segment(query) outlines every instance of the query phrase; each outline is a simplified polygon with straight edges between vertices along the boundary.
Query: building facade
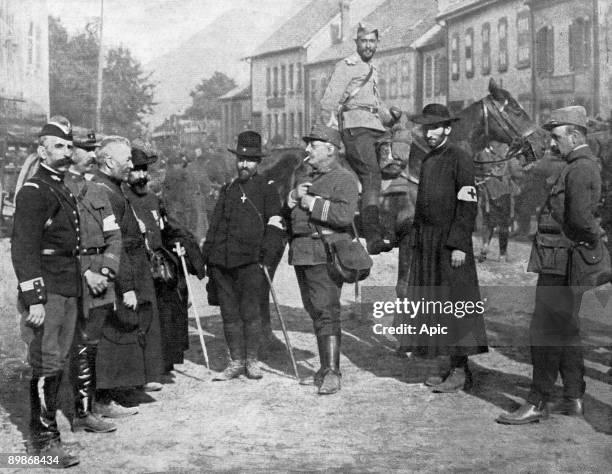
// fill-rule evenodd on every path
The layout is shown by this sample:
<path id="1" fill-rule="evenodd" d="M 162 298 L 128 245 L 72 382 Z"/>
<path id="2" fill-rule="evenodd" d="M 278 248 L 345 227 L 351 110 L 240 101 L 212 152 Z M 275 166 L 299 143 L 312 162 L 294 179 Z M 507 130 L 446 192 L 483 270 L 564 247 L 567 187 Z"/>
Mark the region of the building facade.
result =
<path id="1" fill-rule="evenodd" d="M 220 145 L 227 147 L 234 146 L 238 134 L 242 131 L 253 128 L 252 114 L 251 109 L 251 93 L 250 86 L 245 87 L 238 87 L 230 91 L 218 99 L 221 105 L 221 113 L 222 115 L 220 129 Z"/>
<path id="2" fill-rule="evenodd" d="M 448 76 L 448 65 L 446 41 L 446 32 L 444 28 L 436 24 L 431 28 L 421 37 L 412 44 L 413 48 L 418 52 L 416 76 L 419 78 L 416 85 L 415 108 L 418 112 L 425 105 L 429 103 L 436 103 L 447 104 Z"/>
<path id="3" fill-rule="evenodd" d="M 48 19 L 47 5 L 45 0 L 0 0 L 0 131 L 3 141 L 29 141 L 37 132 L 49 113 L 49 78 Z"/>

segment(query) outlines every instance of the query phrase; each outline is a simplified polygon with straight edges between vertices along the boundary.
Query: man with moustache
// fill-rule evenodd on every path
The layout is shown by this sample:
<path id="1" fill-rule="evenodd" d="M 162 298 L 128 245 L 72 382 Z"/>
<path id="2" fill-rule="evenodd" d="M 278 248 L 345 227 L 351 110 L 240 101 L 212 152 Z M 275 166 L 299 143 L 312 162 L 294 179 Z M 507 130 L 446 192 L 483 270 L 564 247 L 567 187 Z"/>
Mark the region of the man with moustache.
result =
<path id="1" fill-rule="evenodd" d="M 278 262 L 278 254 L 284 250 L 284 230 L 280 212 L 281 202 L 277 191 L 273 184 L 257 173 L 257 167 L 264 155 L 261 145 L 261 136 L 252 130 L 239 133 L 236 149 L 227 149 L 236 156 L 237 178 L 221 189 L 203 248 L 204 257 L 209 269 L 209 274 L 217 290 L 226 341 L 228 345 L 231 360 L 227 368 L 212 380 L 226 381 L 237 377 L 246 372 L 248 378 L 261 379 L 263 375 L 258 362 L 258 353 L 261 335 L 260 301 L 262 292 L 268 292 L 268 287 L 261 265 L 270 266 Z"/>
<path id="2" fill-rule="evenodd" d="M 80 246 L 80 229 L 76 198 L 63 183 L 64 175 L 72 162 L 73 140 L 70 122 L 63 117 L 54 117 L 54 121 L 47 123 L 39 134 L 38 155 L 41 163 L 35 175 L 26 181 L 17 196 L 11 247 L 12 261 L 18 283 L 18 309 L 22 316 L 24 338 L 28 344 L 28 361 L 32 369 L 30 384 L 30 425 L 32 455 L 44 456 L 57 461 L 56 467 L 69 467 L 79 463 L 78 459 L 67 452 L 62 445 L 56 417 L 59 389 L 75 331 L 78 309 L 78 300 L 81 295 L 81 279 L 78 257 Z"/>
<path id="3" fill-rule="evenodd" d="M 412 121 L 422 126 L 423 136 L 431 150 L 422 161 L 413 226 L 410 239 L 412 254 L 408 280 L 409 298 L 414 301 L 421 300 L 446 303 L 451 302 L 456 309 L 457 303 L 477 305 L 480 296 L 472 243 L 472 238 L 477 212 L 477 201 L 474 165 L 471 157 L 463 150 L 449 141 L 452 125 L 458 119 L 451 116 L 446 106 L 439 104 L 427 104 L 420 115 L 411 117 Z M 454 310 L 453 314 L 441 313 L 418 313 L 410 323 L 419 329 L 417 334 L 404 336 L 399 346 L 406 346 L 418 356 L 432 358 L 442 355 L 450 357 L 450 369 L 442 374 L 429 377 L 425 382 L 436 393 L 451 393 L 472 387 L 472 376 L 468 366 L 468 356 L 488 351 L 483 314 L 476 312 L 464 314 Z M 447 328 L 447 334 L 432 335 L 422 331 L 423 324 L 427 327 L 431 322 Z"/>
<path id="4" fill-rule="evenodd" d="M 579 312 L 581 299 L 580 289 L 570 287 L 567 265 L 571 246 L 575 252 L 579 247 L 594 248 L 606 234 L 600 226 L 597 215 L 601 191 L 601 177 L 597 159 L 586 142 L 587 122 L 586 109 L 581 106 L 570 106 L 553 111 L 543 127 L 551 132 L 551 151 L 562 157 L 567 163 L 559 175 L 538 218 L 538 228 L 528 269 L 539 274 L 536 290 L 535 306 L 530 328 L 530 338 L 533 373 L 531 389 L 525 403 L 513 412 L 500 415 L 496 421 L 503 424 L 522 425 L 546 419 L 551 412 L 573 416 L 582 417 L 584 412 L 583 399 L 586 387 L 584 377 L 585 370 L 580 330 Z M 555 382 L 560 373 L 563 383 L 563 399 L 557 404 L 551 403 Z"/>
<path id="5" fill-rule="evenodd" d="M 326 252 L 321 235 L 330 243 L 352 238 L 350 232 L 352 222 L 358 206 L 358 184 L 351 172 L 341 166 L 338 155 L 341 144 L 340 134 L 335 129 L 322 125 L 314 125 L 310 134 L 302 138 L 306 143 L 307 161 L 313 171 L 306 182 L 300 182 L 289 194 L 286 206 L 290 213 L 291 225 L 291 237 L 289 263 L 294 266 L 304 307 L 311 317 L 317 342 L 321 366 L 313 378 L 313 382 L 321 396 L 338 392 L 341 384 L 340 361 L 341 328 L 340 311 L 340 296 L 343 282 L 329 273 Z"/>
<path id="6" fill-rule="evenodd" d="M 385 134 L 385 125 L 390 126 L 401 118 L 401 111 L 394 107 L 387 109 L 380 99 L 378 88 L 378 71 L 371 61 L 376 51 L 378 43 L 378 29 L 359 22 L 355 40 L 357 53 L 338 62 L 322 99 L 321 106 L 324 117 L 329 117 L 327 125 L 340 130 L 345 148 L 346 159 L 357 175 L 362 185 L 361 206 L 360 214 L 369 253 L 373 255 L 392 250 L 393 246 L 389 241 L 383 240 L 379 212 L 379 201 L 381 178 L 376 149 L 377 143 Z"/>
<path id="7" fill-rule="evenodd" d="M 96 389 L 96 362 L 97 347 L 102 334 L 102 328 L 108 315 L 112 313 L 115 301 L 114 286 L 113 282 L 118 271 L 121 251 L 121 232 L 115 218 L 111 204 L 104 188 L 100 185 L 87 180 L 95 163 L 95 151 L 98 144 L 94 133 L 90 132 L 87 137 L 74 140 L 73 162 L 65 176 L 64 183 L 76 198 L 80 223 L 80 255 L 83 295 L 81 301 L 71 361 L 71 375 L 74 392 L 75 412 L 72 427 L 73 431 L 111 432 L 116 430 L 116 426 L 103 420 L 92 412 Z M 101 392 L 98 398 L 105 399 L 105 395 Z"/>
<path id="8" fill-rule="evenodd" d="M 165 262 L 172 268 L 174 277 L 168 281 L 156 278 L 155 283 L 161 333 L 164 374 L 170 378 L 175 364 L 183 364 L 183 352 L 189 348 L 188 327 L 188 306 L 189 296 L 179 256 L 174 253 L 175 243 L 179 242 L 189 270 L 201 280 L 205 275 L 205 265 L 196 239 L 193 234 L 178 224 L 176 219 L 169 217 L 160 198 L 148 189 L 149 175 L 149 166 L 157 161 L 157 156 L 150 144 L 140 139 L 132 141 L 132 160 L 134 167 L 129 174 L 125 194 L 137 216 L 145 224 L 146 232 L 145 236 L 147 250 L 152 258 L 153 253 L 163 256 Z"/>
<path id="9" fill-rule="evenodd" d="M 162 370 L 160 330 L 154 286 L 150 271 L 144 236 L 146 229 L 144 223 L 137 218 L 122 189 L 122 183 L 126 182 L 133 167 L 130 141 L 122 137 L 110 136 L 102 140 L 96 154 L 98 169 L 94 171 L 92 180 L 105 188 L 122 234 L 122 248 L 119 269 L 115 282 L 116 310 L 106 321 L 103 327 L 103 337 L 99 345 L 97 362 L 98 388 L 112 391 L 113 398 L 126 405 L 133 405 L 144 399 L 149 400 L 136 386 L 159 391 Z M 115 411 L 110 399 L 95 404 L 95 412 L 106 417 L 112 417 Z M 131 413 L 138 412 L 133 407 Z"/>

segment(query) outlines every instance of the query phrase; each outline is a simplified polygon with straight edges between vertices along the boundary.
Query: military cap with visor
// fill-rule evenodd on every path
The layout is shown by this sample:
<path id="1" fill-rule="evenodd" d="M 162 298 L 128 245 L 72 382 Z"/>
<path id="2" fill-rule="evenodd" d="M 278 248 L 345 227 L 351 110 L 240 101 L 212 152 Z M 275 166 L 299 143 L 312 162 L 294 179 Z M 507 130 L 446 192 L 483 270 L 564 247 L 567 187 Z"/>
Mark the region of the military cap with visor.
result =
<path id="1" fill-rule="evenodd" d="M 302 137 L 303 141 L 307 143 L 314 141 L 318 141 L 327 142 L 332 144 L 338 148 L 340 148 L 342 144 L 340 133 L 335 129 L 322 124 L 314 124 L 309 134 Z"/>

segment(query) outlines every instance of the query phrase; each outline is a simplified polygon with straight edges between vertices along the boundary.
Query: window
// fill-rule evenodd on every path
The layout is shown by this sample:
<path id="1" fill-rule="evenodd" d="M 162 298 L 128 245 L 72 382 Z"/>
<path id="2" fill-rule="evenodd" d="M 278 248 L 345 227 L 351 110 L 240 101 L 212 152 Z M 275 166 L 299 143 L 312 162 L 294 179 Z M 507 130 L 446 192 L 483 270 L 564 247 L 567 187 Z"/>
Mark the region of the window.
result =
<path id="1" fill-rule="evenodd" d="M 410 97 L 411 93 L 410 68 L 410 64 L 408 59 L 402 59 L 401 64 L 401 78 L 400 89 L 402 97 Z"/>
<path id="2" fill-rule="evenodd" d="M 282 126 L 281 131 L 281 135 L 284 142 L 286 142 L 287 138 L 287 115 L 286 113 L 282 113 L 281 120 L 281 124 Z"/>
<path id="3" fill-rule="evenodd" d="M 291 93 L 294 89 L 294 65 L 290 63 L 288 70 L 288 88 Z"/>
<path id="4" fill-rule="evenodd" d="M 498 71 L 503 72 L 507 71 L 508 67 L 508 40 L 507 19 L 504 17 L 499 20 L 498 27 Z"/>
<path id="5" fill-rule="evenodd" d="M 386 63 L 384 63 L 379 66 L 378 83 L 379 94 L 381 99 L 383 100 L 387 99 L 387 74 L 388 68 Z"/>
<path id="6" fill-rule="evenodd" d="M 292 141 L 295 135 L 295 113 L 291 112 L 289 116 L 289 137 Z"/>
<path id="7" fill-rule="evenodd" d="M 269 97 L 270 97 L 272 92 L 271 75 L 271 70 L 270 68 L 266 68 L 266 96 Z"/>
<path id="8" fill-rule="evenodd" d="M 296 73 L 297 75 L 297 81 L 296 90 L 301 93 L 303 87 L 302 82 L 302 65 L 301 63 L 297 63 Z"/>
<path id="9" fill-rule="evenodd" d="M 279 134 L 279 117 L 277 113 L 275 114 L 274 115 L 274 137 L 277 137 Z"/>
<path id="10" fill-rule="evenodd" d="M 570 70 L 575 71 L 581 71 L 590 67 L 591 45 L 591 27 L 589 18 L 577 18 L 569 25 L 569 62 Z"/>
<path id="11" fill-rule="evenodd" d="M 27 44 L 27 62 L 28 66 L 32 66 L 34 59 L 34 26 L 33 22 L 30 22 L 29 26 Z"/>
<path id="12" fill-rule="evenodd" d="M 317 99 L 317 85 L 318 81 L 315 79 L 310 79 L 310 102 L 311 106 L 310 113 L 312 123 L 314 123 L 315 118 L 319 115 L 320 111 L 320 104 Z"/>
<path id="13" fill-rule="evenodd" d="M 271 140 L 272 136 L 273 138 L 272 129 L 272 116 L 271 114 L 267 114 L 266 119 L 266 133 L 267 131 L 268 140 Z"/>
<path id="14" fill-rule="evenodd" d="M 443 94 L 445 90 L 444 81 L 445 71 L 444 62 L 444 58 L 441 54 L 436 54 L 433 59 L 433 95 L 435 96 Z"/>
<path id="15" fill-rule="evenodd" d="M 491 71 L 491 55 L 490 32 L 490 23 L 486 23 L 482 25 L 481 37 L 482 43 L 482 58 L 481 56 L 482 67 L 481 71 L 483 75 L 488 75 Z"/>
<path id="16" fill-rule="evenodd" d="M 397 63 L 393 63 L 389 65 L 389 98 L 392 99 L 396 98 L 398 94 L 398 68 Z"/>
<path id="17" fill-rule="evenodd" d="M 274 97 L 278 97 L 279 87 L 278 67 L 274 67 L 273 72 L 273 81 L 274 79 L 273 86 L 273 93 Z"/>
<path id="18" fill-rule="evenodd" d="M 470 28 L 466 31 L 465 38 L 465 72 L 467 78 L 472 78 L 474 75 L 474 67 L 473 48 L 474 32 L 472 28 Z"/>
<path id="19" fill-rule="evenodd" d="M 36 56 L 36 65 L 37 69 L 41 69 L 42 67 L 42 53 L 41 55 L 42 49 L 42 35 L 40 26 L 37 26 L 36 31 L 36 44 L 35 48 Z"/>
<path id="20" fill-rule="evenodd" d="M 459 80 L 459 37 L 456 33 L 451 40 L 451 76 L 453 80 Z"/>
<path id="21" fill-rule="evenodd" d="M 433 80 L 432 76 L 433 72 L 433 67 L 432 63 L 433 61 L 431 56 L 427 56 L 425 63 L 424 72 L 425 76 L 424 80 L 425 84 L 425 98 L 432 98 L 433 84 Z"/>
<path id="22" fill-rule="evenodd" d="M 321 97 L 323 97 L 327 88 L 328 83 L 328 79 L 326 76 L 322 76 L 320 80 L 320 89 Z"/>
<path id="23" fill-rule="evenodd" d="M 552 74 L 554 70 L 554 31 L 552 26 L 544 26 L 536 33 L 536 70 L 539 76 L 544 76 Z"/>
<path id="24" fill-rule="evenodd" d="M 286 95 L 287 88 L 286 87 L 287 83 L 286 78 L 286 66 L 282 64 L 280 72 L 281 76 L 281 94 L 282 96 Z"/>
<path id="25" fill-rule="evenodd" d="M 298 136 L 302 135 L 303 133 L 303 114 L 300 110 L 297 115 L 297 132 Z"/>
<path id="26" fill-rule="evenodd" d="M 531 33 L 530 16 L 528 11 L 523 11 L 518 13 L 517 18 L 517 68 L 525 68 L 530 66 L 531 56 L 530 58 L 531 44 Z"/>

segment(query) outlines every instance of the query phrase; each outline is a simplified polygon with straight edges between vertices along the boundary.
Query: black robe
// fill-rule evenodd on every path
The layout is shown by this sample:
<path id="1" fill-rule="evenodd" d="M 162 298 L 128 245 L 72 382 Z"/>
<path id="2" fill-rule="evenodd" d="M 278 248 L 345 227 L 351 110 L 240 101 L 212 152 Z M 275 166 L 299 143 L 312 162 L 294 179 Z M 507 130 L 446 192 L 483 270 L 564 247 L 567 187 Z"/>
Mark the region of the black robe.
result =
<path id="1" fill-rule="evenodd" d="M 440 355 L 468 355 L 487 351 L 487 341 L 475 263 L 472 242 L 472 237 L 477 211 L 477 204 L 474 180 L 474 165 L 469 155 L 458 147 L 446 143 L 430 152 L 423 160 L 411 239 L 411 258 L 408 283 L 408 299 L 415 302 L 430 303 L 426 311 L 420 311 L 414 318 L 403 316 L 395 320 L 414 326 L 414 334 L 400 336 L 401 346 L 423 357 L 434 357 Z M 455 248 L 466 253 L 465 263 L 456 269 L 451 266 L 451 253 Z M 431 334 L 431 327 L 438 329 L 438 324 L 442 328 L 447 327 L 446 334 Z M 442 306 L 431 302 L 441 302 Z"/>

